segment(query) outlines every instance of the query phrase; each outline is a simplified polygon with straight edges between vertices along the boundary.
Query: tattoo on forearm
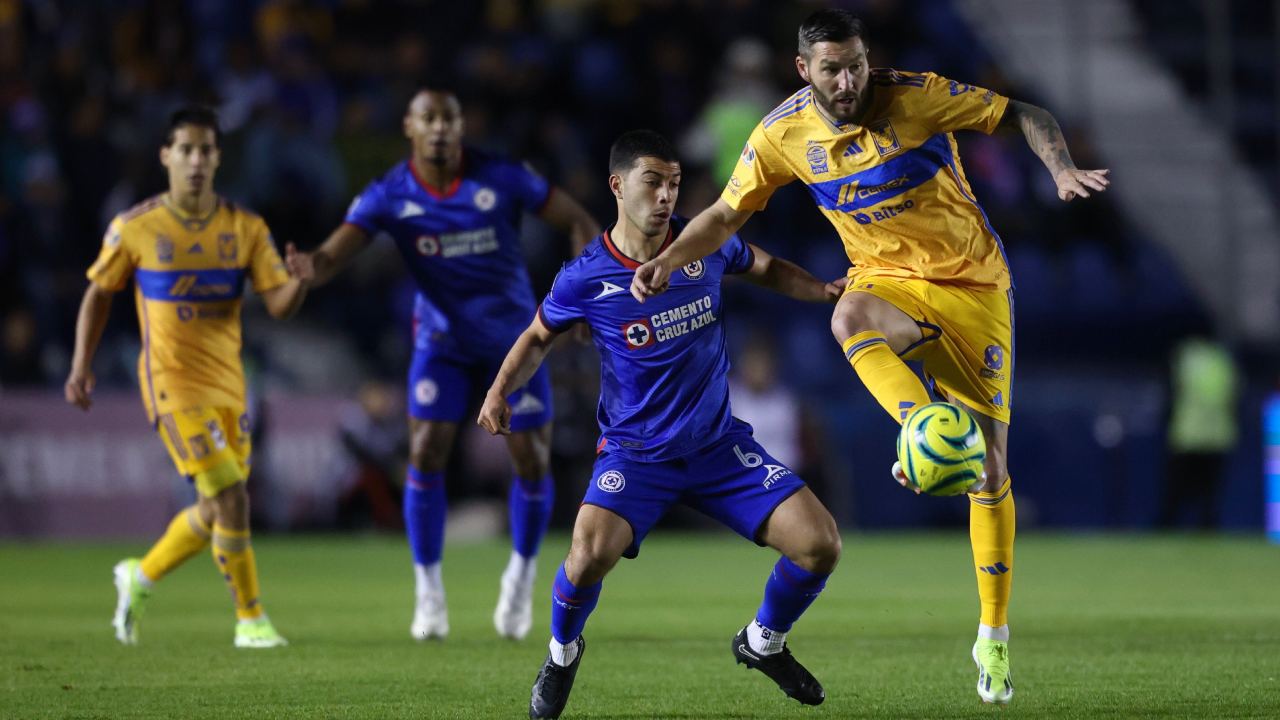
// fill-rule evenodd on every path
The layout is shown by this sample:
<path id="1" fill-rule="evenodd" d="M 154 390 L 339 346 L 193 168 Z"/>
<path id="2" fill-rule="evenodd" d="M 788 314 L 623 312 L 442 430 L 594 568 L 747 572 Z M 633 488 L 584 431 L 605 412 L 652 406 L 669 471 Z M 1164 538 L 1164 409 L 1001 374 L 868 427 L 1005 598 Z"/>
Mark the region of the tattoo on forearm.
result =
<path id="1" fill-rule="evenodd" d="M 1051 172 L 1056 173 L 1061 170 L 1075 167 L 1058 124 L 1051 114 L 1041 108 L 1021 102 L 1015 104 L 1019 125 L 1028 144 Z"/>

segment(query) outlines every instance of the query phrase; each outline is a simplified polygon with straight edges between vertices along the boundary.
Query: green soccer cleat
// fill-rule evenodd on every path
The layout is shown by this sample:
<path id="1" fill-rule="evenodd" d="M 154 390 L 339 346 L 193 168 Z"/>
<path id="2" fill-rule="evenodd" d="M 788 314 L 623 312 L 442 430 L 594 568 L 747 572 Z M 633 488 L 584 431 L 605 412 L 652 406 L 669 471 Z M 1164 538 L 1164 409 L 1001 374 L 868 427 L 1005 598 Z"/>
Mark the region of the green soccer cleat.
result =
<path id="1" fill-rule="evenodd" d="M 972 656 L 978 668 L 977 691 L 984 703 L 1008 704 L 1014 693 L 1008 656 L 1008 643 L 980 638 L 975 643 L 972 650 Z"/>
<path id="2" fill-rule="evenodd" d="M 265 615 L 252 620 L 242 620 L 237 623 L 234 644 L 235 648 L 251 648 L 255 649 L 283 647 L 288 645 L 288 641 L 276 631 L 269 619 Z"/>
<path id="3" fill-rule="evenodd" d="M 136 645 L 138 641 L 138 624 L 151 594 L 150 589 L 142 585 L 138 578 L 140 561 L 136 557 L 119 561 L 113 568 L 114 581 L 117 591 L 117 605 L 112 623 L 118 641 L 126 645 Z"/>

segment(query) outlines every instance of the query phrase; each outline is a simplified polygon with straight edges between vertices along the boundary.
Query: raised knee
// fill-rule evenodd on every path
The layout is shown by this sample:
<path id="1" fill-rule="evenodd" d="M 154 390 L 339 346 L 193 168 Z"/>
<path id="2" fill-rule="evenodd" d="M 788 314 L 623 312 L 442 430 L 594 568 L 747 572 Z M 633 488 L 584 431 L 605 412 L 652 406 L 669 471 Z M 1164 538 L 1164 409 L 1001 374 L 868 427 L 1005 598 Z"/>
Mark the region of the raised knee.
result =
<path id="1" fill-rule="evenodd" d="M 839 561 L 842 551 L 842 541 L 837 531 L 834 527 L 815 533 L 799 550 L 789 557 L 792 561 L 807 571 L 819 574 L 829 574 L 833 572 Z"/>
<path id="2" fill-rule="evenodd" d="M 831 331 L 834 338 L 838 343 L 842 343 L 849 338 L 857 334 L 871 329 L 867 319 L 855 303 L 841 304 L 833 314 L 831 320 Z"/>

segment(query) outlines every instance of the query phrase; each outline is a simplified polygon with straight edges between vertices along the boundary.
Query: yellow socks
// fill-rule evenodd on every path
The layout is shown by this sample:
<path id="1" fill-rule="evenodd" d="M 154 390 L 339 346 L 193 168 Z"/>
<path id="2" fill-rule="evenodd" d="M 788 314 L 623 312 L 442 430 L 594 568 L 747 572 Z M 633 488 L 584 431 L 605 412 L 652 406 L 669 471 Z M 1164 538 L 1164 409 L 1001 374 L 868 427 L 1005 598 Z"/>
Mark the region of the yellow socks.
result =
<path id="1" fill-rule="evenodd" d="M 885 335 L 874 330 L 853 335 L 842 343 L 845 356 L 863 383 L 885 410 L 901 424 L 913 407 L 931 402 L 928 392 L 917 376 L 889 347 Z"/>
<path id="2" fill-rule="evenodd" d="M 210 527 L 201 520 L 195 504 L 179 512 L 173 519 L 164 534 L 153 546 L 142 560 L 140 565 L 142 573 L 152 582 L 158 581 L 189 558 L 201 551 L 210 542 Z"/>
<path id="3" fill-rule="evenodd" d="M 250 530 L 232 530 L 215 523 L 213 530 L 212 549 L 215 562 L 231 592 L 238 620 L 256 619 L 264 614 L 259 598 L 259 589 L 255 557 L 250 541 Z"/>
<path id="4" fill-rule="evenodd" d="M 970 494 L 970 533 L 980 599 L 982 624 L 997 628 L 1007 623 L 1007 611 L 1011 592 L 1015 527 L 1015 507 L 1009 477 L 997 492 L 982 492 Z"/>

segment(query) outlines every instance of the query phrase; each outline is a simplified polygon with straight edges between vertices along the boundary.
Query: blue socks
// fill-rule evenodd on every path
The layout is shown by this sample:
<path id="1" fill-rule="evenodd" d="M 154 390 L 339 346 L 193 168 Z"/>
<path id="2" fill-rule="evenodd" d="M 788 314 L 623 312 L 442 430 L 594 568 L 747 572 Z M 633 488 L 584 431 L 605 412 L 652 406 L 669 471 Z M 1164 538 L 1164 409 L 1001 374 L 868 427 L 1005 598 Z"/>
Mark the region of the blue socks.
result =
<path id="1" fill-rule="evenodd" d="M 446 509 L 446 497 L 443 472 L 425 473 L 410 466 L 404 489 L 404 517 L 408 538 L 415 564 L 429 566 L 440 562 L 443 546 Z"/>
<path id="2" fill-rule="evenodd" d="M 568 644 L 580 636 L 588 618 L 597 605 L 602 587 L 602 581 L 590 586 L 579 588 L 572 584 L 568 579 L 562 563 L 557 573 L 552 590 L 551 628 L 554 641 L 563 644 Z"/>
<path id="3" fill-rule="evenodd" d="M 764 627 L 777 632 L 786 633 L 813 602 L 825 586 L 829 574 L 814 574 L 802 568 L 783 556 L 777 562 L 765 586 L 764 598 L 756 616 L 756 621 Z"/>
<path id="4" fill-rule="evenodd" d="M 517 476 L 512 480 L 509 498 L 509 518 L 513 550 L 526 559 L 536 557 L 542 540 L 546 532 L 554 503 L 554 483 L 549 474 L 539 479 L 531 480 Z"/>

